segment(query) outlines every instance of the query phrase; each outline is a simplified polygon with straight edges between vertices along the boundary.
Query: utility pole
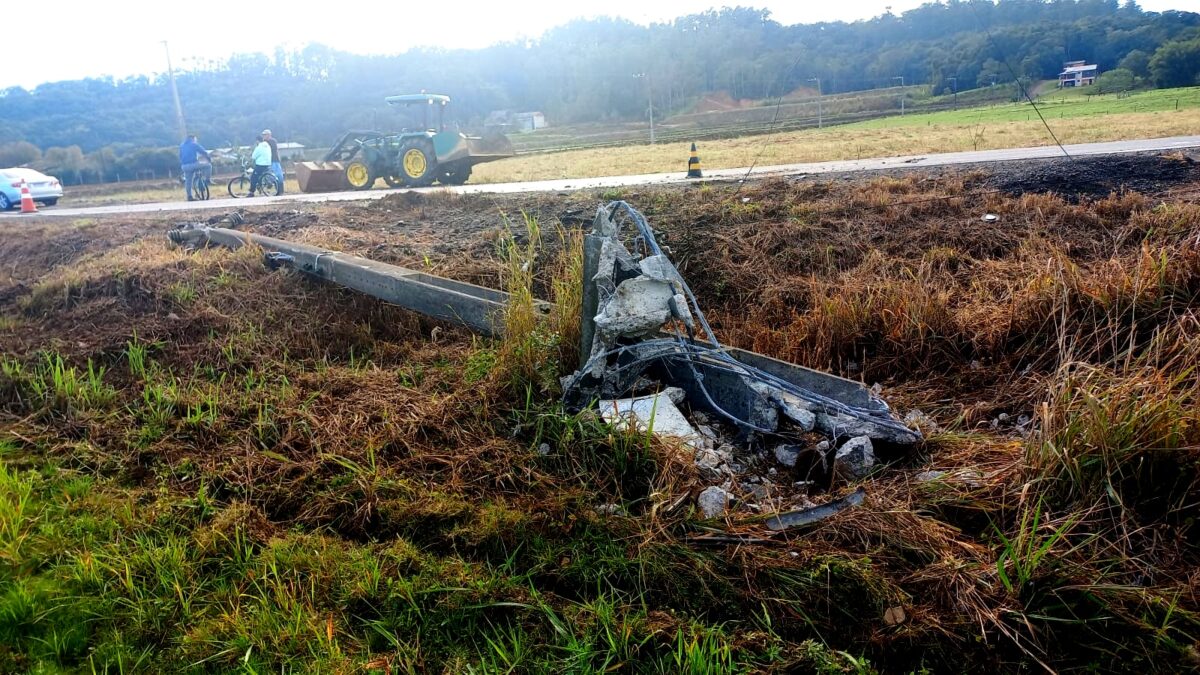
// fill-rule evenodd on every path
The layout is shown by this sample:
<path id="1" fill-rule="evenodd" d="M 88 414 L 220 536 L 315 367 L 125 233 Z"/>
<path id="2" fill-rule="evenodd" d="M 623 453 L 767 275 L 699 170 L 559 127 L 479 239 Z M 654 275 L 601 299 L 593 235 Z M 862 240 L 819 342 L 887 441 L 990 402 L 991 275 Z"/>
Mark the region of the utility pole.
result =
<path id="1" fill-rule="evenodd" d="M 645 78 L 647 85 L 648 104 L 649 110 L 650 136 L 650 143 L 654 145 L 656 141 L 655 137 L 654 120 L 653 101 L 652 78 L 648 73 L 637 73 L 632 76 L 635 78 Z"/>
<path id="2" fill-rule="evenodd" d="M 952 82 L 953 90 L 954 110 L 957 111 L 958 110 L 957 101 L 957 77 L 949 77 L 948 80 Z"/>
<path id="3" fill-rule="evenodd" d="M 892 78 L 893 81 L 898 80 L 900 81 L 901 92 L 900 93 L 901 113 L 902 117 L 905 113 L 905 101 L 903 87 L 904 89 L 904 76 L 897 76 Z"/>
<path id="4" fill-rule="evenodd" d="M 818 92 L 818 127 L 823 129 L 822 90 L 820 77 L 815 78 L 811 78 L 807 81 L 816 83 Z"/>
<path id="5" fill-rule="evenodd" d="M 176 114 L 176 119 L 179 130 L 179 137 L 181 142 L 187 137 L 187 129 L 174 75 L 170 57 L 168 42 L 163 40 L 164 49 L 166 53 L 168 72 L 174 103 Z"/>
<path id="6" fill-rule="evenodd" d="M 650 132 L 651 144 L 655 143 L 654 117 L 653 102 L 652 77 L 648 72 L 647 75 L 648 102 L 649 110 Z"/>

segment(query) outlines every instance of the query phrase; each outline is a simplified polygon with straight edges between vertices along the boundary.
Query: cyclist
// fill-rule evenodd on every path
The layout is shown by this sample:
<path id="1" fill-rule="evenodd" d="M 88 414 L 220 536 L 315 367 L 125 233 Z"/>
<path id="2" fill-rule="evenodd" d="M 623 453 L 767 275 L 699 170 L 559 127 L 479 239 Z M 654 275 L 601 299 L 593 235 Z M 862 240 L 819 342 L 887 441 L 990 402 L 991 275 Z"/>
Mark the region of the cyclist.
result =
<path id="1" fill-rule="evenodd" d="M 179 147 L 179 155 L 186 193 L 187 201 L 194 201 L 192 190 L 193 181 L 196 174 L 200 173 L 206 181 L 211 181 L 211 157 L 208 151 L 199 144 L 195 134 L 189 134 Z"/>
<path id="2" fill-rule="evenodd" d="M 253 197 L 258 190 L 263 176 L 271 172 L 272 157 L 270 145 L 260 136 L 259 141 L 255 147 L 252 154 L 253 170 L 248 197 Z"/>

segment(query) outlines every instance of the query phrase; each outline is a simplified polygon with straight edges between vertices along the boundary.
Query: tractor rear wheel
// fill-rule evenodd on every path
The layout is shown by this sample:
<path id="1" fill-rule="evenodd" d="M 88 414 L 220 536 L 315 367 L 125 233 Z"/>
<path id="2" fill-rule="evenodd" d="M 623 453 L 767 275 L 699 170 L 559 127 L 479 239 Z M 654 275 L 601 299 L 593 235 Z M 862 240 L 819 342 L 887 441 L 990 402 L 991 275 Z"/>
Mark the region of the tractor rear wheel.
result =
<path id="1" fill-rule="evenodd" d="M 472 171 L 472 167 L 468 164 L 460 164 L 441 167 L 439 174 L 439 181 L 444 185 L 462 185 L 470 178 Z"/>
<path id="2" fill-rule="evenodd" d="M 437 161 L 430 143 L 417 140 L 411 140 L 406 142 L 401 146 L 399 154 L 399 162 L 400 176 L 408 187 L 422 187 L 430 185 L 437 176 Z"/>
<path id="3" fill-rule="evenodd" d="M 346 164 L 345 175 L 347 182 L 353 190 L 367 190 L 374 186 L 376 178 L 373 174 L 369 165 L 359 159 Z"/>

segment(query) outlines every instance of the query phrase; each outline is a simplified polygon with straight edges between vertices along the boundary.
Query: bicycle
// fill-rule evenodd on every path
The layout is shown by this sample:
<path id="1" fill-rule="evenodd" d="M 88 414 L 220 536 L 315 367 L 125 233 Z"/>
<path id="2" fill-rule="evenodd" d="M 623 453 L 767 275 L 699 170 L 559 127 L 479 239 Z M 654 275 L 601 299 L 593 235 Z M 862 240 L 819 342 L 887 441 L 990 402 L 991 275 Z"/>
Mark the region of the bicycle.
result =
<path id="1" fill-rule="evenodd" d="M 238 198 L 248 197 L 252 182 L 253 166 L 245 158 L 241 158 L 242 170 L 240 175 L 229 180 L 227 190 L 231 197 Z M 261 176 L 259 183 L 259 194 L 266 195 L 272 192 L 279 195 L 279 186 L 275 175 L 269 170 Z"/>
<path id="2" fill-rule="evenodd" d="M 195 200 L 207 201 L 210 197 L 210 182 L 201 170 L 194 173 L 192 180 L 192 195 Z"/>
<path id="3" fill-rule="evenodd" d="M 211 179 L 205 177 L 205 171 L 197 170 L 193 172 L 191 183 L 192 188 L 191 192 L 193 200 L 208 200 L 210 197 L 210 189 Z M 180 184 L 186 188 L 186 174 L 181 172 L 179 179 Z"/>

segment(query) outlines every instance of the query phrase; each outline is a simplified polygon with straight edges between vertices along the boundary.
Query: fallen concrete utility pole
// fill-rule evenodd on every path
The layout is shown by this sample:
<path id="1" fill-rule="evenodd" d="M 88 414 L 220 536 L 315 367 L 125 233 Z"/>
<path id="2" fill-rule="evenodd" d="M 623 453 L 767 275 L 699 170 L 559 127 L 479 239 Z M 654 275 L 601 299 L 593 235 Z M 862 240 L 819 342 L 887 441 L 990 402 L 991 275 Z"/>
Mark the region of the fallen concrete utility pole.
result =
<path id="1" fill-rule="evenodd" d="M 436 318 L 458 323 L 484 335 L 500 335 L 502 331 L 502 311 L 510 298 L 506 292 L 457 281 L 351 255 L 262 235 L 225 228 L 194 226 L 171 230 L 168 235 L 172 242 L 185 246 L 218 245 L 235 249 L 250 244 L 263 248 L 272 264 L 282 264 L 320 279 L 339 284 L 396 305 Z M 875 402 L 868 390 L 859 383 L 775 359 L 758 353 L 725 346 L 722 350 L 741 362 L 803 385 L 825 395 L 852 405 L 869 405 Z M 550 303 L 538 301 L 538 307 L 544 313 L 549 313 Z"/>
<path id="2" fill-rule="evenodd" d="M 248 244 L 259 246 L 268 253 L 267 262 L 276 265 L 284 265 L 318 278 L 350 288 L 387 302 L 435 318 L 460 324 L 484 335 L 500 335 L 503 327 L 503 312 L 508 302 L 508 293 L 342 253 L 256 234 L 229 229 L 200 226 L 175 229 L 167 234 L 175 244 L 192 246 L 219 245 L 236 249 Z M 549 313 L 550 303 L 539 302 L 537 306 L 544 313 Z"/>
<path id="3" fill-rule="evenodd" d="M 665 379 L 677 381 L 692 402 L 732 420 L 747 431 L 774 432 L 781 416 L 805 431 L 818 430 L 835 439 L 862 435 L 892 443 L 909 444 L 920 441 L 920 435 L 892 418 L 889 407 L 860 383 L 717 343 L 691 293 L 671 263 L 653 241 L 653 234 L 643 217 L 622 201 L 598 209 L 595 232 L 587 237 L 585 248 L 585 283 L 580 370 L 563 387 L 578 404 L 620 394 L 643 375 L 665 369 Z M 194 247 L 218 245 L 236 249 L 249 244 L 264 249 L 268 264 L 285 266 L 436 319 L 454 322 L 485 335 L 501 335 L 508 293 L 335 251 L 232 229 L 194 225 L 171 230 L 167 235 L 175 244 Z M 626 208 L 639 224 L 642 238 L 655 248 L 654 255 L 637 261 L 616 240 L 619 229 L 614 220 L 618 207 Z M 684 340 L 661 330 L 670 321 L 703 326 L 705 334 Z M 538 310 L 547 315 L 552 305 L 538 301 Z M 650 338 L 628 344 L 627 339 L 636 336 Z"/>

